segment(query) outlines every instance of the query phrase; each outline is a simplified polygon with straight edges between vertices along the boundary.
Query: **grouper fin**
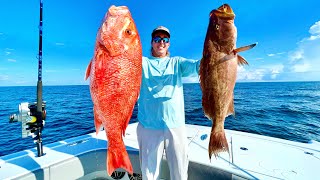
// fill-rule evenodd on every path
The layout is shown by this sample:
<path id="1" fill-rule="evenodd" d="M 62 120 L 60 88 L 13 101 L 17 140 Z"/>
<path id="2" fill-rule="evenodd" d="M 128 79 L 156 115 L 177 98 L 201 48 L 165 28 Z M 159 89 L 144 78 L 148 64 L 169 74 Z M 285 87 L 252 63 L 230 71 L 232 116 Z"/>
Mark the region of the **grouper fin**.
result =
<path id="1" fill-rule="evenodd" d="M 133 174 L 133 169 L 127 152 L 124 144 L 123 141 L 119 141 L 119 143 L 112 147 L 108 147 L 107 158 L 107 172 L 109 176 L 118 168 L 122 168 L 128 172 L 129 174 Z"/>
<path id="2" fill-rule="evenodd" d="M 258 43 L 255 43 L 245 46 L 240 47 L 233 50 L 235 54 L 243 51 L 249 50 L 256 46 Z"/>
<path id="3" fill-rule="evenodd" d="M 232 115 L 235 117 L 234 104 L 234 100 L 233 98 L 231 102 L 230 102 L 227 114 L 227 116 Z"/>
<path id="4" fill-rule="evenodd" d="M 237 56 L 237 61 L 238 59 L 237 63 L 238 61 L 238 65 L 250 65 L 248 63 L 242 56 L 238 55 Z"/>
<path id="5" fill-rule="evenodd" d="M 98 134 L 100 130 L 101 124 L 102 126 L 102 120 L 99 118 L 101 118 L 97 112 L 96 111 L 94 107 L 93 111 L 94 113 L 94 123 L 96 131 L 96 134 Z"/>
<path id="6" fill-rule="evenodd" d="M 209 154 L 210 161 L 213 153 L 215 157 L 217 157 L 218 153 L 223 152 L 228 152 L 229 154 L 229 149 L 228 144 L 225 133 L 225 131 L 223 128 L 221 131 L 215 132 L 212 128 L 211 132 L 209 144 L 208 150 Z"/>
<path id="7" fill-rule="evenodd" d="M 90 62 L 88 66 L 87 67 L 85 76 L 84 80 L 88 80 L 86 79 L 90 76 L 91 68 L 92 60 L 90 60 Z"/>

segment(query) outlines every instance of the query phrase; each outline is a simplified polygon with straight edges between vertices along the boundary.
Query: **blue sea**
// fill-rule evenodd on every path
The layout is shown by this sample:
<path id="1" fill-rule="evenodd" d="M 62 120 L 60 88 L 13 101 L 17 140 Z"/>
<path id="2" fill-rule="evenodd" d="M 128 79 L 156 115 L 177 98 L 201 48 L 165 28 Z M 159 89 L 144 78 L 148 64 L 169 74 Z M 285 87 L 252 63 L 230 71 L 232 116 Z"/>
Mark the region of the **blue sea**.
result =
<path id="1" fill-rule="evenodd" d="M 258 83 L 237 83 L 235 89 L 235 117 L 229 116 L 225 122 L 225 128 L 235 130 L 268 136 L 275 137 L 298 142 L 308 143 L 314 141 L 320 142 L 320 82 L 260 82 Z M 43 131 L 43 145 L 73 137 L 82 135 L 94 132 L 92 104 L 89 88 L 86 84 L 77 86 L 43 86 L 43 98 L 46 103 L 47 116 L 45 127 Z M 21 123 L 9 123 L 9 115 L 13 113 L 17 113 L 19 103 L 24 102 L 36 102 L 36 86 L 30 86 L 28 87 L 0 87 L 0 156 L 35 147 L 31 137 L 25 138 L 21 138 Z M 211 122 L 203 114 L 201 103 L 201 90 L 199 84 L 184 84 L 185 101 L 186 123 L 200 125 L 211 126 Z M 137 121 L 137 107 L 135 107 L 130 123 Z"/>

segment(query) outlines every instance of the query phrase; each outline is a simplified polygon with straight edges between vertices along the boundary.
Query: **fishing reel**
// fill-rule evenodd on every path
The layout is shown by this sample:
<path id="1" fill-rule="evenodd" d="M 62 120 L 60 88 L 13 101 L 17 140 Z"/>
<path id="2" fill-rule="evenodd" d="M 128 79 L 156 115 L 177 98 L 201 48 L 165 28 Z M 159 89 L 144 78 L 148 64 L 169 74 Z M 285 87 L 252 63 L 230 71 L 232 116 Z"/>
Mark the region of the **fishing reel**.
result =
<path id="1" fill-rule="evenodd" d="M 39 132 L 43 129 L 44 123 L 45 125 L 46 113 L 45 106 L 46 106 L 45 102 L 42 102 L 42 112 L 38 113 L 37 108 L 37 103 L 31 103 L 25 102 L 19 104 L 18 113 L 19 114 L 14 114 L 10 115 L 9 120 L 10 123 L 19 122 L 21 122 L 22 136 L 22 138 L 27 138 L 25 137 L 31 136 L 34 140 L 35 144 L 40 137 L 38 136 Z"/>

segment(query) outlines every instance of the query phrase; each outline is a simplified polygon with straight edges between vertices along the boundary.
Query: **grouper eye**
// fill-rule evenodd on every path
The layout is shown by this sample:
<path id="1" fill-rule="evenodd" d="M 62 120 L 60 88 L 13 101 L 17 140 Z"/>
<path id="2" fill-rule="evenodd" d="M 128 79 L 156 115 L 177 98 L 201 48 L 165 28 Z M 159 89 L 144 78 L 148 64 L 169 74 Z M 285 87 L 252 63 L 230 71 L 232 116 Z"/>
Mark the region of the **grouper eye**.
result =
<path id="1" fill-rule="evenodd" d="M 219 25 L 217 23 L 215 26 L 216 30 L 219 30 Z"/>

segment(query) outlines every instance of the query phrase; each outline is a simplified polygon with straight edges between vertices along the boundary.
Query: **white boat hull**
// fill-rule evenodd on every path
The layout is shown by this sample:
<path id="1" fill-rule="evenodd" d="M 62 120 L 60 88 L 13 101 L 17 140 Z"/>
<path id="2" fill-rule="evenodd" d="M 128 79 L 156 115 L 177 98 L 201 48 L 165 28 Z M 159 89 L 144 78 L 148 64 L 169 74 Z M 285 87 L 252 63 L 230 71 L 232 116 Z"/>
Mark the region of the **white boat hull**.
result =
<path id="1" fill-rule="evenodd" d="M 295 142 L 253 134 L 229 130 L 226 130 L 226 135 L 229 142 L 230 154 L 226 153 L 222 153 L 216 158 L 209 159 L 207 147 L 208 147 L 209 135 L 211 127 L 192 125 L 187 125 L 187 130 L 189 142 L 189 168 L 188 175 L 189 179 L 289 179 L 320 179 L 320 144 L 316 142 L 309 144 Z M 101 131 L 98 135 L 93 133 L 69 139 L 44 146 L 44 151 L 45 155 L 41 157 L 37 157 L 36 149 L 31 149 L 0 157 L 0 179 L 22 179 L 26 180 L 37 179 L 53 180 L 57 179 L 61 180 L 66 179 L 113 179 L 106 174 L 106 163 L 107 141 L 105 133 Z M 137 123 L 133 123 L 128 126 L 124 140 L 135 173 L 139 175 L 140 171 L 138 149 L 138 145 L 136 137 L 136 129 Z M 164 155 L 161 171 L 161 179 L 170 179 L 169 171 L 167 165 L 165 156 Z M 129 179 L 129 175 L 125 175 L 120 179 Z"/>

